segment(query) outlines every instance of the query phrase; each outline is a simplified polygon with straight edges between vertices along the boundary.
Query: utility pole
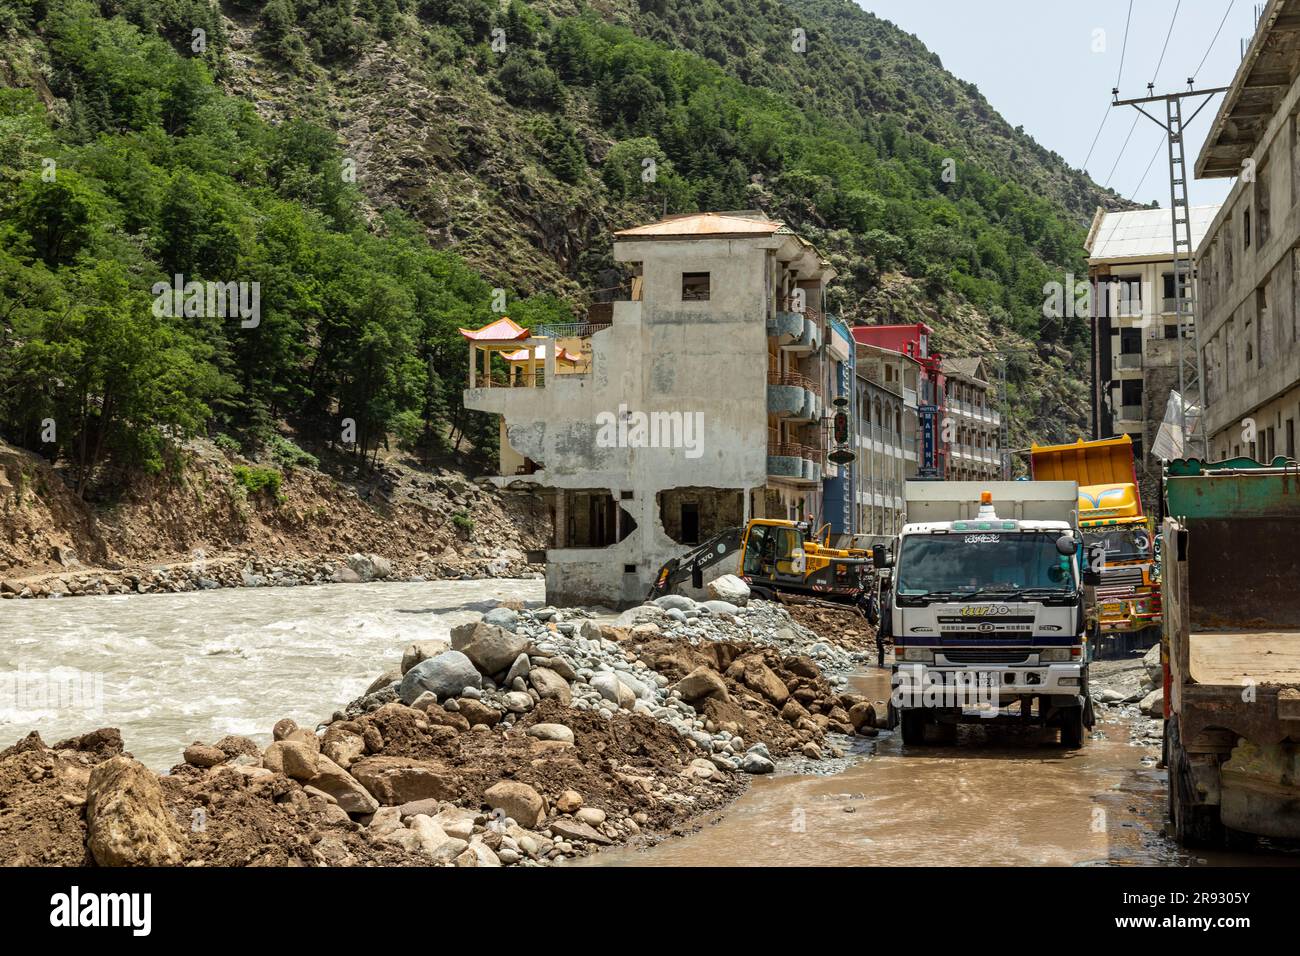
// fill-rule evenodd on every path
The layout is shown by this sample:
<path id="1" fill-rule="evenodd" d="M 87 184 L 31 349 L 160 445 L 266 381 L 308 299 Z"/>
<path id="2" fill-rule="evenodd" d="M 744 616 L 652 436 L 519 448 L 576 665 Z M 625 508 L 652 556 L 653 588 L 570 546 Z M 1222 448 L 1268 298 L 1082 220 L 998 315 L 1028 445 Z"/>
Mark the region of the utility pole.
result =
<path id="1" fill-rule="evenodd" d="M 1194 310 L 1196 293 L 1192 272 L 1192 248 L 1183 132 L 1215 94 L 1227 91 L 1227 87 L 1194 89 L 1193 79 L 1188 77 L 1188 90 L 1166 94 L 1153 94 L 1154 84 L 1148 84 L 1148 96 L 1120 100 L 1118 88 L 1112 90 L 1113 106 L 1131 106 L 1165 130 L 1167 136 L 1170 189 L 1170 211 L 1173 243 L 1175 310 L 1179 340 L 1178 385 L 1180 398 L 1179 421 L 1185 449 L 1199 446 L 1199 458 L 1208 460 L 1208 443 L 1204 425 L 1203 365 Z M 1196 435 L 1189 435 L 1187 409 L 1189 403 L 1197 408 Z M 1203 97 L 1187 119 L 1183 118 L 1182 100 Z M 1145 104 L 1164 103 L 1166 117 L 1163 121 L 1145 109 Z"/>

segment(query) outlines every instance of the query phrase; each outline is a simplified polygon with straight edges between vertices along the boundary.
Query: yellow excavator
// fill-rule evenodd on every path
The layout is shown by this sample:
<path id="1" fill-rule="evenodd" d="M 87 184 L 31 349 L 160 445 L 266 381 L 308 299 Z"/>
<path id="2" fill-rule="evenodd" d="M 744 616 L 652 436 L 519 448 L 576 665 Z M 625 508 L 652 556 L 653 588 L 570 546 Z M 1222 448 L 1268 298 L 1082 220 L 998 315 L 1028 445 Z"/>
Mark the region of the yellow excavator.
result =
<path id="1" fill-rule="evenodd" d="M 814 535 L 808 522 L 777 519 L 755 518 L 743 525 L 726 529 L 679 557 L 669 560 L 658 570 L 648 598 L 652 599 L 671 593 L 676 586 L 690 579 L 693 587 L 703 587 L 703 571 L 737 553 L 737 575 L 749 584 L 753 597 L 777 601 L 792 597 L 856 607 L 874 623 L 876 612 L 873 557 L 866 550 L 833 548 L 829 545 L 830 527 L 825 525 Z"/>

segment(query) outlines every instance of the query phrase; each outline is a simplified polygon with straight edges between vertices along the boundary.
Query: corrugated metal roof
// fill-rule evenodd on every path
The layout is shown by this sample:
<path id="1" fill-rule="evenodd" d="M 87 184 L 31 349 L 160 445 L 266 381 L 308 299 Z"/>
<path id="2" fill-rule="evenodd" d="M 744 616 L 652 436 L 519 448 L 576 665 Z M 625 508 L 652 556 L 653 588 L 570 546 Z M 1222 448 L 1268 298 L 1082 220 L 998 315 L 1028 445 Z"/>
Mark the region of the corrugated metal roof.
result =
<path id="1" fill-rule="evenodd" d="M 1090 260 L 1149 259 L 1174 258 L 1170 210 L 1161 208 L 1104 213 L 1087 243 Z M 1219 203 L 1189 207 L 1189 224 L 1193 249 L 1198 246 L 1221 207 Z"/>
<path id="2" fill-rule="evenodd" d="M 706 212 L 669 217 L 653 223 L 633 227 L 615 232 L 615 239 L 692 238 L 715 238 L 721 236 L 761 236 L 776 234 L 784 224 L 764 218 L 733 214 Z"/>
<path id="3" fill-rule="evenodd" d="M 941 368 L 944 374 L 969 378 L 984 381 L 979 374 L 981 370 L 982 359 L 976 355 L 971 357 L 965 357 L 943 358 Z"/>

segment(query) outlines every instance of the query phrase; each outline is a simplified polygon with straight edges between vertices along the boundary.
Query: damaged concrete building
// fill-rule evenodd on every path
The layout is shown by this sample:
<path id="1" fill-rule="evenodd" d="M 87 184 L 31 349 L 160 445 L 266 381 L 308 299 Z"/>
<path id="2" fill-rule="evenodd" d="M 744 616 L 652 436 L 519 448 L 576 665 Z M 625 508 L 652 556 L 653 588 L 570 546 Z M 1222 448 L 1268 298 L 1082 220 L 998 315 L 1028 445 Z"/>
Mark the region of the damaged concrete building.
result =
<path id="1" fill-rule="evenodd" d="M 464 394 L 465 406 L 501 416 L 500 487 L 542 497 L 554 516 L 555 539 L 547 553 L 547 601 L 624 606 L 642 601 L 660 565 L 718 532 L 754 517 L 819 518 L 826 450 L 823 348 L 827 333 L 823 294 L 835 272 L 808 242 L 756 212 L 690 214 L 624 230 L 614 235 L 614 256 L 633 273 L 626 299 L 589 316 L 594 321 L 526 330 L 504 319 L 480 330 L 463 330 L 470 347 L 470 383 Z M 712 573 L 735 571 L 725 560 Z"/>

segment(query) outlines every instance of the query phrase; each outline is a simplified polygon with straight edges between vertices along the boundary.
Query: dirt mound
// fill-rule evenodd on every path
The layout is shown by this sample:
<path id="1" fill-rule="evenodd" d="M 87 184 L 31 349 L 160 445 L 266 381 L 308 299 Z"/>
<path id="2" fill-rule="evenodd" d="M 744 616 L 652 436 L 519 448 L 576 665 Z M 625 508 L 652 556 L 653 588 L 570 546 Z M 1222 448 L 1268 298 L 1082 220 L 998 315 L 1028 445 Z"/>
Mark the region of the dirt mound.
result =
<path id="1" fill-rule="evenodd" d="M 708 697 L 700 705 L 709 722 L 749 740 L 763 740 L 777 757 L 797 750 L 810 743 L 819 745 L 827 731 L 849 734 L 855 731 L 849 712 L 862 698 L 837 692 L 809 657 L 783 655 L 775 650 L 734 642 L 709 642 L 699 644 L 659 637 L 637 647 L 638 654 L 651 662 L 656 670 L 678 682 L 702 666 L 717 674 L 727 691 L 727 699 Z"/>
<path id="2" fill-rule="evenodd" d="M 789 602 L 783 605 L 794 620 L 827 641 L 848 650 L 862 652 L 872 656 L 876 653 L 876 629 L 859 612 L 852 608 L 829 607 L 824 605 Z"/>

